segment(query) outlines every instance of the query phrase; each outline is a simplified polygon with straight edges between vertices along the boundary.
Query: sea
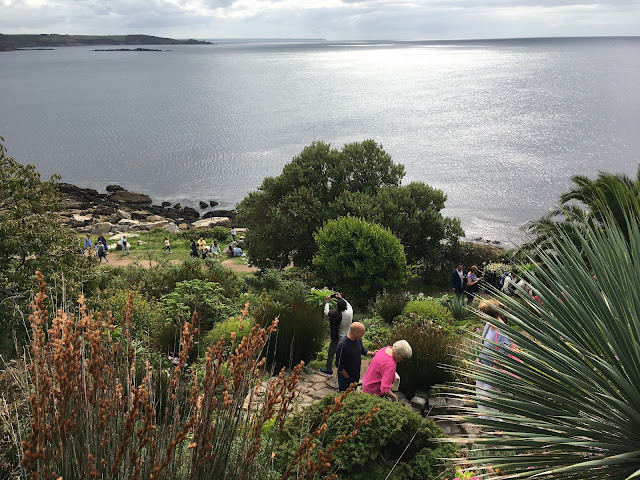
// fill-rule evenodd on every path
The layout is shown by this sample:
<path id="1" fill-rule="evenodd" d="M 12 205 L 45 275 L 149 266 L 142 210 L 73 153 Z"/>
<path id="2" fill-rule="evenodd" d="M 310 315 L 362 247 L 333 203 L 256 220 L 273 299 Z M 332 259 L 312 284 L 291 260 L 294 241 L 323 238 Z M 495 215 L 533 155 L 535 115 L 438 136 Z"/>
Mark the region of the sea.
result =
<path id="1" fill-rule="evenodd" d="M 545 214 L 571 185 L 572 175 L 596 176 L 599 171 L 636 175 L 640 158 L 640 37 L 602 37 L 459 41 L 378 41 L 216 42 L 212 45 L 152 46 L 163 51 L 94 51 L 95 47 L 66 47 L 53 50 L 25 50 L 0 53 L 0 132 L 9 154 L 22 163 L 33 163 L 45 178 L 57 172 L 63 181 L 103 191 L 110 183 L 151 195 L 155 202 L 167 201 L 196 206 L 199 200 L 220 202 L 219 208 L 230 208 L 261 184 L 266 176 L 275 176 L 307 145 L 320 140 L 340 149 L 345 143 L 373 139 L 407 169 L 403 182 L 422 181 L 447 193 L 446 215 L 460 218 L 468 238 L 497 240 L 507 247 L 522 241 L 520 226 Z"/>

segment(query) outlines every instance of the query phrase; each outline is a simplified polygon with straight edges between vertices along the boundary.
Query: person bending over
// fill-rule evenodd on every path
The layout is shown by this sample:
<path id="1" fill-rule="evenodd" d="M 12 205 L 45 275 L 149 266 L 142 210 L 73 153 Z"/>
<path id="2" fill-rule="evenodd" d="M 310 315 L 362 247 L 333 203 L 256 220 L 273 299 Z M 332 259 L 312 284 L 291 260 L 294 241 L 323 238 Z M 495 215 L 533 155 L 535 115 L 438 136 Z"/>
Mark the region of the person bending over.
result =
<path id="1" fill-rule="evenodd" d="M 364 392 L 380 396 L 385 396 L 394 401 L 398 400 L 392 388 L 396 379 L 396 368 L 397 364 L 404 360 L 411 358 L 412 354 L 412 349 L 409 343 L 405 340 L 400 340 L 391 345 L 381 349 L 376 353 L 367 370 L 363 379 L 362 388 Z"/>

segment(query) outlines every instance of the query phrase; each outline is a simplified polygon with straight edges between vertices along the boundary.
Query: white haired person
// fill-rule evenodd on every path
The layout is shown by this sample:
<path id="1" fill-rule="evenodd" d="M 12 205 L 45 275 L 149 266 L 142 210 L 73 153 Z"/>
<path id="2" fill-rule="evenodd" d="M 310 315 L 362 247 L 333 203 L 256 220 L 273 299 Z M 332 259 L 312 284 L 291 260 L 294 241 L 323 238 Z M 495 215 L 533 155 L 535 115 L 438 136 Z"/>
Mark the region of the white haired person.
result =
<path id="1" fill-rule="evenodd" d="M 412 349 L 409 343 L 405 340 L 399 340 L 392 345 L 382 348 L 376 353 L 369 366 L 362 381 L 362 388 L 363 392 L 381 396 L 385 396 L 394 401 L 398 400 L 393 390 L 397 390 L 399 379 L 396 372 L 396 368 L 397 364 L 404 360 L 411 358 L 412 354 Z"/>

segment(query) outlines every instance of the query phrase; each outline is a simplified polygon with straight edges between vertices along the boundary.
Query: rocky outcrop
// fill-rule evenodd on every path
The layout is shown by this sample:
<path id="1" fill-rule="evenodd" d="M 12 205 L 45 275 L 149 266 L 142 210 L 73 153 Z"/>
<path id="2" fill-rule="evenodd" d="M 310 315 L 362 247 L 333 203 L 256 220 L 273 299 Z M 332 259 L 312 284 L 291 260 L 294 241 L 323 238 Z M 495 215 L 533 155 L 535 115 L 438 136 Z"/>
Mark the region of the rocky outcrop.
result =
<path id="1" fill-rule="evenodd" d="M 166 201 L 159 205 L 152 205 L 152 198 L 146 195 L 126 190 L 118 185 L 109 185 L 106 189 L 108 193 L 100 193 L 93 189 L 81 188 L 71 184 L 61 183 L 58 190 L 62 193 L 62 209 L 59 214 L 65 224 L 79 232 L 107 234 L 135 230 L 150 230 L 154 228 L 162 228 L 171 233 L 178 233 L 183 230 L 195 228 L 211 228 L 215 226 L 230 227 L 235 219 L 235 211 L 228 211 L 230 216 L 224 215 L 225 211 L 210 211 L 201 219 L 200 214 L 196 209 L 189 207 L 182 208 L 179 203 L 171 207 L 171 203 Z M 209 208 L 218 204 L 210 199 L 208 204 L 203 201 L 199 202 L 200 208 Z"/>
<path id="2" fill-rule="evenodd" d="M 116 203 L 135 204 L 139 204 L 144 205 L 152 203 L 152 199 L 147 195 L 129 191 L 125 190 L 118 190 L 109 197 L 109 200 Z"/>

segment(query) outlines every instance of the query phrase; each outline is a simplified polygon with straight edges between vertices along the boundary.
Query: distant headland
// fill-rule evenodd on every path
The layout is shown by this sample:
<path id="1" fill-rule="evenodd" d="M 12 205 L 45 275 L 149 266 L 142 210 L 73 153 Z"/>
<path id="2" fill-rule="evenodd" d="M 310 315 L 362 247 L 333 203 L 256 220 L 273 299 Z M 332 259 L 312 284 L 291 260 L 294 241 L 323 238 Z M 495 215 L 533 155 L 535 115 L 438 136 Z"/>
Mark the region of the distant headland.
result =
<path id="1" fill-rule="evenodd" d="M 212 42 L 191 39 L 185 40 L 181 40 L 145 35 L 109 35 L 105 36 L 91 35 L 69 35 L 47 34 L 31 34 L 9 35 L 0 34 L 0 51 L 9 51 L 21 49 L 37 49 L 57 47 L 78 46 L 119 45 L 212 45 Z"/>

